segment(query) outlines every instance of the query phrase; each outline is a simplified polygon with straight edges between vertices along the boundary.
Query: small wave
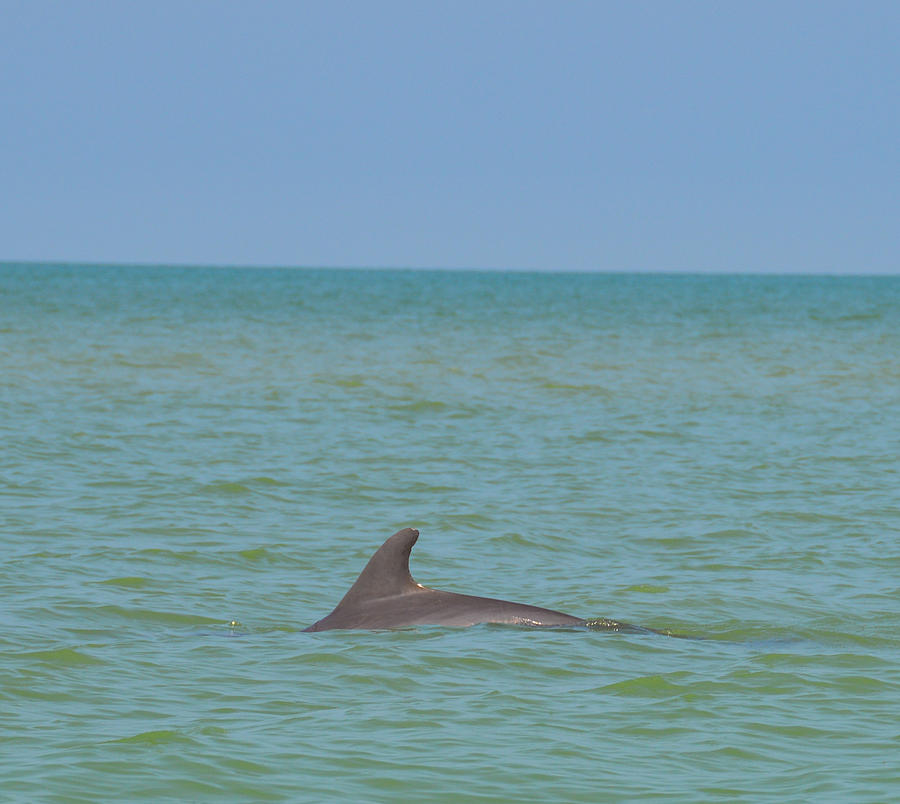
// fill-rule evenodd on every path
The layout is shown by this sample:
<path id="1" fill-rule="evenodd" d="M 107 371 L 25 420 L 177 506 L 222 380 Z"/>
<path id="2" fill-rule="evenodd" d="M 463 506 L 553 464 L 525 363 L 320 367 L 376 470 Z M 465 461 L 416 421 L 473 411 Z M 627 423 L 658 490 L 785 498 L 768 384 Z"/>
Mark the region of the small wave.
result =
<path id="1" fill-rule="evenodd" d="M 116 617 L 135 622 L 154 623 L 169 625 L 217 625 L 221 623 L 222 619 L 165 611 L 156 611 L 149 609 L 128 608 L 115 605 L 106 605 L 94 607 L 81 607 L 81 611 L 91 615 L 92 620 L 99 616 L 105 616 Z"/>
<path id="2" fill-rule="evenodd" d="M 315 382 L 349 389 L 365 387 L 368 381 L 363 377 L 358 377 L 357 376 L 344 378 L 327 378 L 319 377 L 315 378 Z"/>
<path id="3" fill-rule="evenodd" d="M 121 744 L 158 745 L 177 744 L 195 744 L 194 740 L 179 732 L 171 730 L 153 730 L 140 733 L 127 737 L 107 741 L 108 743 Z"/>
<path id="4" fill-rule="evenodd" d="M 539 549 L 544 546 L 544 542 L 536 539 L 531 539 L 518 532 L 506 532 L 488 537 L 490 541 L 496 544 Z"/>
<path id="5" fill-rule="evenodd" d="M 20 656 L 37 660 L 50 665 L 64 667 L 87 666 L 104 664 L 103 661 L 87 654 L 71 648 L 61 648 L 47 651 L 39 651 L 20 654 Z"/>
<path id="6" fill-rule="evenodd" d="M 451 513 L 445 514 L 442 518 L 447 524 L 457 528 L 461 528 L 470 527 L 474 529 L 482 528 L 487 529 L 493 527 L 496 521 L 494 517 L 473 512 L 466 513 Z"/>
<path id="7" fill-rule="evenodd" d="M 683 433 L 671 430 L 655 429 L 640 429 L 636 431 L 637 435 L 648 438 L 677 440 L 680 441 L 687 441 L 688 437 Z"/>
<path id="8" fill-rule="evenodd" d="M 259 476 L 257 477 L 251 478 L 249 482 L 264 486 L 289 486 L 290 484 L 281 480 L 280 480 L 266 476 Z"/>
<path id="9" fill-rule="evenodd" d="M 654 699 L 675 697 L 684 693 L 684 688 L 659 675 L 652 675 L 613 683 L 602 687 L 603 691 L 627 697 L 654 698 Z"/>
<path id="10" fill-rule="evenodd" d="M 716 539 L 730 539 L 755 538 L 759 535 L 749 530 L 739 529 L 726 529 L 708 532 L 701 535 L 705 538 Z"/>
<path id="11" fill-rule="evenodd" d="M 388 406 L 388 409 L 400 413 L 421 413 L 442 412 L 448 409 L 448 405 L 442 401 L 438 400 L 417 400 L 419 401 L 397 404 Z"/>
<path id="12" fill-rule="evenodd" d="M 232 495 L 242 495 L 251 493 L 251 489 L 242 483 L 231 481 L 219 481 L 207 484 L 202 487 L 202 491 L 231 496 Z"/>
<path id="13" fill-rule="evenodd" d="M 271 564 L 278 563 L 286 563 L 294 560 L 290 555 L 277 548 L 284 548 L 284 545 L 273 545 L 265 546 L 261 545 L 256 547 L 250 547 L 236 552 L 236 556 L 243 561 L 255 562 Z"/>
<path id="14" fill-rule="evenodd" d="M 614 440 L 607 431 L 597 430 L 592 430 L 573 438 L 580 443 L 610 443 Z"/>
<path id="15" fill-rule="evenodd" d="M 140 589 L 146 587 L 149 583 L 147 579 L 140 577 L 134 576 L 132 577 L 124 577 L 112 578 L 102 581 L 96 582 L 100 585 L 106 585 L 132 589 Z"/>
<path id="16" fill-rule="evenodd" d="M 580 394 L 589 394 L 597 396 L 608 397 L 612 397 L 612 392 L 604 386 L 593 384 L 588 384 L 568 383 L 545 381 L 538 386 L 546 390 L 568 392 Z"/>

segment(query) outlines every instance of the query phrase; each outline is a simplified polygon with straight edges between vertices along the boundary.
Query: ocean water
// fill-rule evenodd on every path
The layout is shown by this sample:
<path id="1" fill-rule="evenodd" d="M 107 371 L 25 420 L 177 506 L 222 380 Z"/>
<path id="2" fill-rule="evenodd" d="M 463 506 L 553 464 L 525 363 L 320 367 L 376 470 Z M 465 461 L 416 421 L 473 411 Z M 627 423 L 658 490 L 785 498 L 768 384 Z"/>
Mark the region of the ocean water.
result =
<path id="1" fill-rule="evenodd" d="M 0 801 L 480 801 L 887 802 L 900 797 L 900 278 L 594 275 L 3 265 L 0 279 Z M 581 616 L 619 619 L 683 636 L 490 626 L 306 634 L 301 630 L 330 611 L 383 540 L 403 525 L 421 529 L 411 564 L 415 579 L 430 586 L 539 604 Z"/>

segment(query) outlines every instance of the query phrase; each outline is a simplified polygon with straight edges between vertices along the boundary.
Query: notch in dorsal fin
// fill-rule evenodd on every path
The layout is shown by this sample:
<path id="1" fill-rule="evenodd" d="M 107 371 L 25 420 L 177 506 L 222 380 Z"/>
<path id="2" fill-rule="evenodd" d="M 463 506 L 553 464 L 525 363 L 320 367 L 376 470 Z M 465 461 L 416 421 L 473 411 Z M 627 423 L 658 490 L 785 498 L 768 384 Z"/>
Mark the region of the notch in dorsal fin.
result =
<path id="1" fill-rule="evenodd" d="M 409 569 L 409 559 L 411 550 L 419 535 L 419 531 L 412 528 L 405 528 L 392 535 L 375 553 L 335 610 L 346 605 L 358 605 L 366 601 L 412 592 L 420 588 L 412 578 Z"/>

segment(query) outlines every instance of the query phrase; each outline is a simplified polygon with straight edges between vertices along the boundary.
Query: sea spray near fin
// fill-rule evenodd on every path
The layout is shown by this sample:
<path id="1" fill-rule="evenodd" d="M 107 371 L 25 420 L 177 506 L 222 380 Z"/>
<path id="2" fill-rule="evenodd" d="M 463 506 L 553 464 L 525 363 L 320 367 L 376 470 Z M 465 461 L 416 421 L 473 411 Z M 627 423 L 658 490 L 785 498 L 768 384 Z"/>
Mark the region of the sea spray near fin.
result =
<path id="1" fill-rule="evenodd" d="M 592 630 L 617 632 L 633 634 L 649 634 L 672 635 L 668 632 L 608 619 L 606 618 L 587 618 L 584 623 L 585 627 Z"/>

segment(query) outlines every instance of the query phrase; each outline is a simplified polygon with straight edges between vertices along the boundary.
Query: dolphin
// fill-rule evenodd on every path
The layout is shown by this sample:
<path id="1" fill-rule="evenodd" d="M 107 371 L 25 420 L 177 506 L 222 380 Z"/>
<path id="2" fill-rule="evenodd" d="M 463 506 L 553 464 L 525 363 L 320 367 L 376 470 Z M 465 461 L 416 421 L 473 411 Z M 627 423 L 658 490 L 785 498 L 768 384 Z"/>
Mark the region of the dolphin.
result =
<path id="1" fill-rule="evenodd" d="M 312 632 L 337 629 L 388 629 L 420 625 L 437 625 L 463 627 L 486 623 L 495 623 L 528 626 L 586 626 L 611 630 L 640 631 L 646 630 L 610 620 L 587 620 L 557 611 L 530 605 L 433 589 L 418 584 L 412 577 L 409 570 L 410 553 L 419 536 L 419 530 L 405 527 L 386 540 L 374 554 L 355 582 L 332 612 L 303 631 Z"/>

